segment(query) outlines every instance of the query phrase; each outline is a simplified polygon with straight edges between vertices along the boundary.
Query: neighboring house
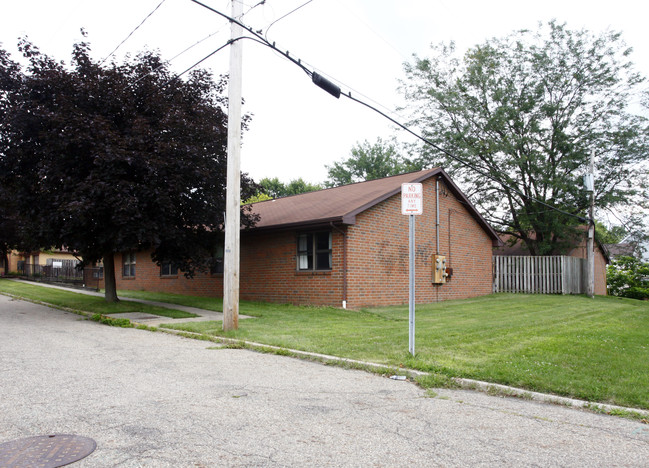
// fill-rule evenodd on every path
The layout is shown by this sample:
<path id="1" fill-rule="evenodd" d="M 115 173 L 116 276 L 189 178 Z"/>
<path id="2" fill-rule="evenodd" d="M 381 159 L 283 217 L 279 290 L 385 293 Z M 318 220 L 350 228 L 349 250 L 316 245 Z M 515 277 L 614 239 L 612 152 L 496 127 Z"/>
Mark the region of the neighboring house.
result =
<path id="1" fill-rule="evenodd" d="M 605 246 L 596 239 L 594 246 L 595 252 L 594 256 L 595 278 L 595 295 L 607 295 L 606 280 L 606 266 L 610 261 L 610 256 Z M 523 241 L 519 240 L 512 243 L 512 237 L 508 235 L 501 235 L 503 245 L 494 249 L 494 255 L 509 256 L 529 256 L 530 253 Z M 580 226 L 580 230 L 583 234 L 574 239 L 574 246 L 568 249 L 563 255 L 571 257 L 587 259 L 587 226 Z"/>
<path id="2" fill-rule="evenodd" d="M 77 264 L 79 260 L 67 250 L 64 248 L 54 248 L 56 249 L 27 252 L 12 251 L 7 258 L 0 266 L 0 274 L 19 273 L 30 275 L 34 273 L 40 273 L 44 267 L 51 267 L 53 268 L 73 265 Z"/>
<path id="3" fill-rule="evenodd" d="M 437 168 L 256 203 L 252 205 L 252 211 L 261 217 L 256 227 L 241 232 L 240 298 L 246 300 L 359 308 L 369 306 L 403 304 L 408 303 L 408 216 L 401 215 L 401 183 L 421 182 L 424 190 L 424 214 L 416 217 L 416 302 L 423 303 L 485 295 L 492 293 L 492 248 L 500 244 L 499 237 L 442 169 Z M 114 263 L 122 268 L 116 274 L 118 289 L 141 289 L 213 296 L 223 296 L 222 268 L 187 279 L 170 265 L 157 266 L 151 261 L 150 252 L 131 252 L 116 256 Z M 435 283 L 435 254 L 444 256 L 445 283 Z"/>
<path id="4" fill-rule="evenodd" d="M 617 244 L 604 244 L 604 246 L 607 250 L 612 260 L 621 256 L 628 256 L 635 257 L 637 256 L 636 247 L 633 243 L 619 243 Z"/>

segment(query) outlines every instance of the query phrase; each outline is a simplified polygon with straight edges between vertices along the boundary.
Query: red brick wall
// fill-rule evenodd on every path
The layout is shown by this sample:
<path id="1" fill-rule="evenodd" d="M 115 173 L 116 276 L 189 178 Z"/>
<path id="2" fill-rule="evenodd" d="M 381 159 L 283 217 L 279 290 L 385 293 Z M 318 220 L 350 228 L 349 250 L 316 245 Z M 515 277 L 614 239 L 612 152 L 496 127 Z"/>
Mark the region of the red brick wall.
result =
<path id="1" fill-rule="evenodd" d="M 434 178 L 424 182 L 424 214 L 416 217 L 415 235 L 416 279 L 415 290 L 417 303 L 424 303 L 490 294 L 492 290 L 492 241 L 463 206 L 440 180 L 440 245 L 439 254 L 446 256 L 447 266 L 453 269 L 453 276 L 444 284 L 433 284 L 433 266 L 432 257 L 436 252 L 436 236 L 435 225 L 436 211 Z M 400 193 L 359 215 L 356 224 L 348 227 L 349 257 L 349 307 L 356 308 L 375 305 L 404 304 L 408 302 L 408 266 L 409 262 L 408 243 L 408 216 L 402 215 Z"/>
<path id="2" fill-rule="evenodd" d="M 332 234 L 332 270 L 311 272 L 297 271 L 297 231 L 252 234 L 242 238 L 241 261 L 241 299 L 282 303 L 342 306 L 342 267 L 343 243 L 342 234 L 333 229 Z"/>
<path id="3" fill-rule="evenodd" d="M 172 276 L 160 276 L 160 267 L 152 261 L 150 251 L 136 252 L 136 273 L 134 278 L 123 276 L 122 259 L 122 254 L 115 254 L 115 272 L 117 289 L 134 290 L 143 290 L 174 293 L 190 295 L 207 296 L 217 297 L 222 295 L 222 274 L 212 274 L 198 273 L 191 279 L 187 279 L 182 272 Z"/>
<path id="4" fill-rule="evenodd" d="M 423 303 L 490 294 L 492 290 L 492 241 L 458 200 L 440 182 L 440 255 L 446 255 L 448 267 L 453 267 L 454 273 L 445 285 L 432 284 L 432 255 L 436 254 L 435 223 L 435 180 L 424 181 L 424 214 L 416 217 L 416 302 Z M 288 231 L 265 233 L 243 233 L 241 239 L 240 299 L 283 303 L 342 306 L 343 296 L 343 235 L 339 230 L 332 229 L 332 270 L 324 272 L 297 272 L 297 231 Z M 398 194 L 358 215 L 355 224 L 341 228 L 347 232 L 348 246 L 347 256 L 348 276 L 347 307 L 352 308 L 380 305 L 402 304 L 408 302 L 408 216 L 401 215 L 400 194 Z M 198 274 L 190 281 L 181 274 L 176 277 L 160 277 L 160 268 L 150 261 L 150 252 L 138 252 L 135 279 L 122 278 L 122 255 L 115 257 L 117 289 L 137 289 L 219 297 L 222 293 L 223 283 L 222 275 Z"/>

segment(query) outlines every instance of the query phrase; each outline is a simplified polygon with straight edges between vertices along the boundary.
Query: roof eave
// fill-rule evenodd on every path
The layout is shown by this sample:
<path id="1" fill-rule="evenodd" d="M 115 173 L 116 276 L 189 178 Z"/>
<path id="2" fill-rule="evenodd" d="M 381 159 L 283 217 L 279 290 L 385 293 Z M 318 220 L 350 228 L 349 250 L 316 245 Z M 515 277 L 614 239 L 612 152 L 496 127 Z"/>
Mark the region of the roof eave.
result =
<path id="1" fill-rule="evenodd" d="M 269 225 L 271 226 L 257 226 L 246 229 L 245 232 L 260 232 L 277 231 L 293 229 L 312 229 L 329 226 L 332 224 L 336 225 L 344 224 L 348 225 L 351 224 L 355 224 L 355 216 L 350 216 L 346 215 L 344 216 L 339 216 L 306 221 Z"/>

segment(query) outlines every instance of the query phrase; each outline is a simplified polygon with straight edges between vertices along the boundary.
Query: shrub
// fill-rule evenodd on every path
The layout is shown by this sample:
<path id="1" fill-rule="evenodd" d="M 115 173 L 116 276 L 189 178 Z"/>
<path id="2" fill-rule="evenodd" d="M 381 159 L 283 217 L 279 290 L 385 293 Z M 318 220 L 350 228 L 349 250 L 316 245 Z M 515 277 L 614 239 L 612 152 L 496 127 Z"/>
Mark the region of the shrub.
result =
<path id="1" fill-rule="evenodd" d="M 649 263 L 645 263 L 633 257 L 625 256 L 621 256 L 614 260 L 607 268 L 607 286 L 609 294 L 622 297 L 649 300 Z"/>

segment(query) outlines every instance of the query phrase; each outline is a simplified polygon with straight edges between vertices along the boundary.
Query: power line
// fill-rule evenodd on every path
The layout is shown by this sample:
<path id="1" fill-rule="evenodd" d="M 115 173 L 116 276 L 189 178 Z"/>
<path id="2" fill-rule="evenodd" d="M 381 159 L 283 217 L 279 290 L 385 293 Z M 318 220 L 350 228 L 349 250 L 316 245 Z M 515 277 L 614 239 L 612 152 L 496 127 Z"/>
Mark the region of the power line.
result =
<path id="1" fill-rule="evenodd" d="M 290 56 L 289 51 L 284 52 L 277 48 L 274 42 L 272 44 L 252 28 L 242 23 L 238 20 L 227 15 L 197 0 L 189 0 L 212 12 L 217 14 L 231 22 L 233 22 L 255 36 L 256 41 L 267 47 L 268 47 L 279 53 L 287 59 L 302 69 L 308 76 L 312 76 L 313 72 L 303 65 L 300 59 L 296 59 Z"/>
<path id="2" fill-rule="evenodd" d="M 267 40 L 268 35 L 268 31 L 269 31 L 271 27 L 281 20 L 285 18 L 302 8 L 312 2 L 314 0 L 309 0 L 307 1 L 296 8 L 287 13 L 271 23 L 266 29 L 264 36 Z"/>
<path id="3" fill-rule="evenodd" d="M 221 32 L 226 25 L 225 25 L 216 31 L 201 39 L 195 43 L 189 46 L 168 60 L 161 64 L 157 67 L 144 74 L 134 82 L 137 83 L 144 79 L 149 75 L 159 70 L 165 66 L 169 64 L 179 57 L 208 39 Z M 193 68 L 206 59 L 210 56 L 222 49 L 219 48 L 208 56 L 203 59 L 195 64 L 184 72 L 182 74 L 186 73 L 188 71 Z M 182 76 L 178 75 L 177 77 Z"/>
<path id="4" fill-rule="evenodd" d="M 182 72 L 177 74 L 171 79 L 162 85 L 165 86 L 170 83 L 170 82 L 179 78 L 203 62 L 228 46 L 239 40 L 246 39 L 261 43 L 260 41 L 254 38 L 247 36 L 242 36 L 229 40 L 224 44 L 189 67 Z"/>
<path id="5" fill-rule="evenodd" d="M 154 14 L 166 0 L 162 0 L 141 22 L 141 23 L 137 26 L 129 33 L 125 39 L 121 41 L 113 51 L 100 62 L 100 66 L 118 50 L 137 30 L 146 22 L 148 18 Z"/>
<path id="6" fill-rule="evenodd" d="M 339 5 L 346 9 L 349 13 L 355 17 L 357 21 L 364 25 L 365 27 L 380 39 L 400 56 L 405 60 L 410 59 L 406 55 L 382 35 L 373 28 L 358 15 L 342 0 L 338 0 Z"/>
<path id="7" fill-rule="evenodd" d="M 283 52 L 277 48 L 274 42 L 272 43 L 249 27 L 245 25 L 236 19 L 225 14 L 196 0 L 189 0 L 237 24 L 255 36 L 257 40 L 250 38 L 278 52 L 293 63 L 301 68 L 312 78 L 314 83 L 336 97 L 342 95 L 349 99 L 370 109 L 389 120 L 396 125 L 425 143 L 468 168 L 493 181 L 505 188 L 528 200 L 532 201 L 564 215 L 575 218 L 583 222 L 589 221 L 587 218 L 562 210 L 535 198 L 529 196 L 512 186 L 512 181 L 504 174 L 498 174 L 505 177 L 505 181 L 464 160 L 412 130 L 405 125 L 386 114 L 374 106 L 352 96 L 351 92 L 346 93 L 342 93 L 339 87 L 320 75 L 310 70 L 304 65 L 300 59 L 296 59 L 290 56 L 288 51 Z"/>
<path id="8" fill-rule="evenodd" d="M 164 62 L 164 63 L 153 69 L 142 76 L 134 83 L 136 83 L 140 81 L 150 74 L 169 64 L 195 47 L 219 33 L 229 24 L 227 23 L 220 28 L 194 43 Z M 222 49 L 222 46 L 217 49 L 204 58 L 196 63 L 180 74 L 175 77 L 178 78 L 202 62 Z M 242 18 L 258 6 L 265 4 L 266 0 L 262 0 L 243 13 L 240 18 Z"/>
<path id="9" fill-rule="evenodd" d="M 242 15 L 237 19 L 241 19 L 251 11 L 257 7 L 265 4 L 266 0 L 261 0 L 256 4 L 248 9 L 246 12 L 242 13 Z"/>

